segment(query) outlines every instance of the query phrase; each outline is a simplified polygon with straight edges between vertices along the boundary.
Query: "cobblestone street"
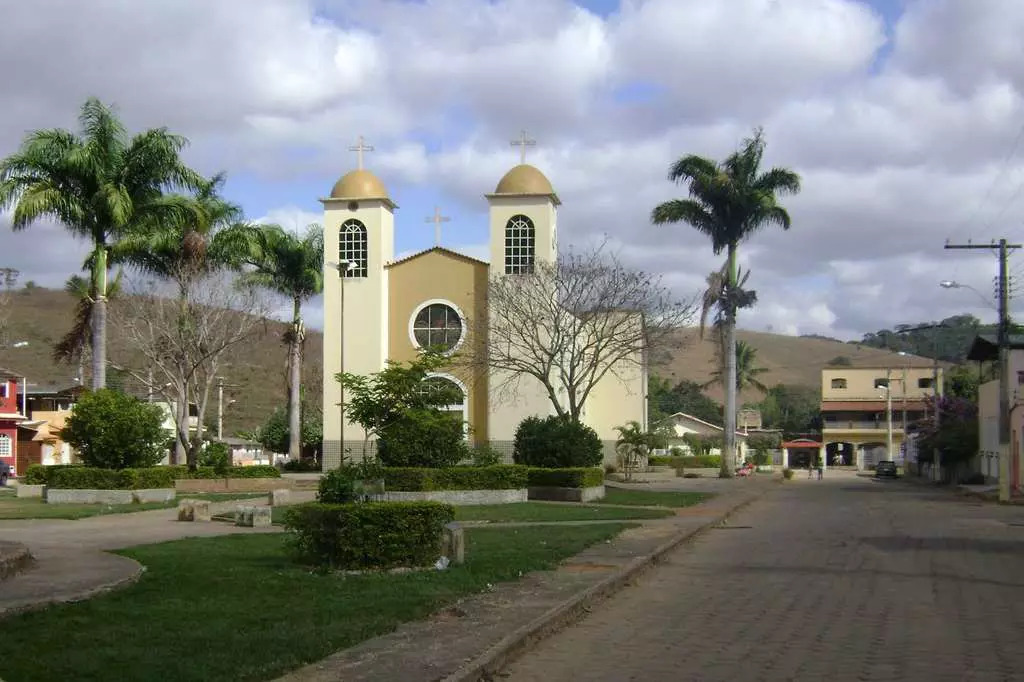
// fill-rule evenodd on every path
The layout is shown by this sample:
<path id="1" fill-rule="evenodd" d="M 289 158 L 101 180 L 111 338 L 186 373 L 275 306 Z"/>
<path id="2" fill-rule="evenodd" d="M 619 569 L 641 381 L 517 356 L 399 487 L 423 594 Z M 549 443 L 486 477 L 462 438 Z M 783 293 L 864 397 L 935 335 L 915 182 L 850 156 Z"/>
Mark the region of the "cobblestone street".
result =
<path id="1" fill-rule="evenodd" d="M 876 481 L 833 472 L 823 482 L 799 479 L 783 484 L 732 518 L 728 528 L 716 529 L 675 551 L 664 563 L 598 607 L 582 621 L 547 640 L 501 673 L 511 681 L 735 680 L 1024 680 L 1024 507 L 997 507 L 896 481 Z"/>

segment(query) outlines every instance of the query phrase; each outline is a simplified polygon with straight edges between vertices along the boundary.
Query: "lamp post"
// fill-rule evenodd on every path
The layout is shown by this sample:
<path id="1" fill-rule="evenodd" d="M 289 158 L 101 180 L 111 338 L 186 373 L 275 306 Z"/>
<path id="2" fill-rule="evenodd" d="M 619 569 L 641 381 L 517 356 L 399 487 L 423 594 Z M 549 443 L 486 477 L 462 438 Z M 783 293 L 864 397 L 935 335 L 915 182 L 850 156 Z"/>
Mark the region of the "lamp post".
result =
<path id="1" fill-rule="evenodd" d="M 357 268 L 357 261 L 342 259 L 337 263 L 328 264 L 338 270 L 339 276 L 339 306 L 340 310 L 339 329 L 339 373 L 344 373 L 345 327 L 344 314 L 345 310 L 344 283 L 348 273 Z M 345 425 L 344 408 L 344 387 L 339 382 L 339 464 L 344 458 L 344 429 Z"/>
<path id="2" fill-rule="evenodd" d="M 886 368 L 886 385 L 883 387 L 885 392 L 886 400 L 887 430 L 887 455 L 890 461 L 895 461 L 893 457 L 893 439 L 892 408 L 891 377 L 891 368 Z"/>
<path id="3" fill-rule="evenodd" d="M 27 391 L 28 383 L 26 377 L 21 377 L 22 389 L 22 414 L 27 418 Z M 30 345 L 28 341 L 23 340 L 4 345 L 0 348 L 5 348 L 18 349 L 27 347 Z"/>

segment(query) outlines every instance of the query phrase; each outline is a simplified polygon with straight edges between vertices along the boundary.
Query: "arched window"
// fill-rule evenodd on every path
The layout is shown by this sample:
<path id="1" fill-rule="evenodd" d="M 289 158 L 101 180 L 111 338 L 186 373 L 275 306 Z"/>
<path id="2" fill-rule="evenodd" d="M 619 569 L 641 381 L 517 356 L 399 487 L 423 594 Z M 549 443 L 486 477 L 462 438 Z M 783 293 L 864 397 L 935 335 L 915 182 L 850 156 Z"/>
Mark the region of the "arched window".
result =
<path id="1" fill-rule="evenodd" d="M 339 262 L 356 263 L 355 267 L 349 270 L 342 268 L 343 277 L 367 277 L 367 229 L 360 220 L 350 219 L 343 223 L 339 231 Z"/>
<path id="2" fill-rule="evenodd" d="M 10 436 L 6 434 L 0 434 L 0 457 L 9 457 L 13 454 L 12 449 L 12 442 Z"/>
<path id="3" fill-rule="evenodd" d="M 429 301 L 421 306 L 414 314 L 411 323 L 411 336 L 415 346 L 422 348 L 438 347 L 445 351 L 449 351 L 455 349 L 462 339 L 464 326 L 460 313 L 451 305 L 445 302 L 437 301 Z"/>
<path id="4" fill-rule="evenodd" d="M 535 249 L 535 229 L 531 220 L 524 215 L 515 215 L 507 222 L 505 230 L 505 274 L 523 274 L 532 273 L 534 269 Z"/>
<path id="5" fill-rule="evenodd" d="M 458 399 L 438 408 L 442 412 L 449 414 L 465 426 L 468 424 L 468 404 L 465 387 L 451 376 L 435 374 L 427 377 L 423 382 L 434 390 L 443 391 L 448 396 L 456 397 Z"/>

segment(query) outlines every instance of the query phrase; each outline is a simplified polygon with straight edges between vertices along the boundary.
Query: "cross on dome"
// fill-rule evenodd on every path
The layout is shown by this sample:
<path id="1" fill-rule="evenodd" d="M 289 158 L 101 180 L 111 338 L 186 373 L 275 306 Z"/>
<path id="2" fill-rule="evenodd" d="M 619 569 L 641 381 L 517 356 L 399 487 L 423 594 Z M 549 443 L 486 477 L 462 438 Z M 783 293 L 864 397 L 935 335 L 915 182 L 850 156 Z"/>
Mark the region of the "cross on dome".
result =
<path id="1" fill-rule="evenodd" d="M 433 222 L 435 226 L 435 246 L 440 246 L 441 240 L 441 223 L 448 222 L 452 219 L 446 216 L 441 215 L 440 208 L 435 206 L 434 215 L 426 218 L 424 222 Z"/>
<path id="2" fill-rule="evenodd" d="M 358 138 L 358 144 L 354 146 L 349 146 L 349 151 L 353 151 L 357 153 L 357 168 L 362 171 L 363 167 L 363 152 L 368 151 L 374 151 L 374 147 L 365 143 L 364 137 L 361 134 Z"/>
<path id="3" fill-rule="evenodd" d="M 520 139 L 511 141 L 511 146 L 516 146 L 520 147 L 521 159 L 521 164 L 526 164 L 526 150 L 528 146 L 536 146 L 536 140 L 528 138 L 526 130 L 522 130 L 521 132 Z"/>

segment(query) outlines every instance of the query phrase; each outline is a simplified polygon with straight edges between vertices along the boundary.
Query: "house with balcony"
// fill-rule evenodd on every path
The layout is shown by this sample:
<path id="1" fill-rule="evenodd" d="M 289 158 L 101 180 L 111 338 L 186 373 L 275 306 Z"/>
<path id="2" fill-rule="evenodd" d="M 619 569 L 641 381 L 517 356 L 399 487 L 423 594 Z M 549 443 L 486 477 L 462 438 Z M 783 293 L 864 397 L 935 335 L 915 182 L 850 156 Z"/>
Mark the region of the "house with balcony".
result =
<path id="1" fill-rule="evenodd" d="M 17 460 L 18 426 L 26 420 L 18 400 L 18 387 L 19 381 L 24 381 L 16 374 L 0 368 L 0 463 L 8 464 L 13 475 L 17 475 L 18 467 Z"/>
<path id="2" fill-rule="evenodd" d="M 943 369 L 933 366 L 933 360 L 909 355 L 899 357 L 899 362 L 887 366 L 865 367 L 831 367 L 823 369 L 821 375 L 822 438 L 829 464 L 855 466 L 860 470 L 873 468 L 879 461 L 890 459 L 902 462 L 902 449 L 907 437 L 908 426 L 926 417 L 928 399 L 942 391 Z M 891 431 L 892 453 L 888 452 Z"/>

